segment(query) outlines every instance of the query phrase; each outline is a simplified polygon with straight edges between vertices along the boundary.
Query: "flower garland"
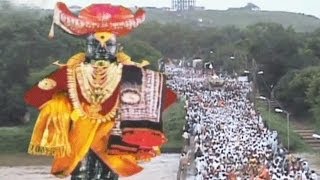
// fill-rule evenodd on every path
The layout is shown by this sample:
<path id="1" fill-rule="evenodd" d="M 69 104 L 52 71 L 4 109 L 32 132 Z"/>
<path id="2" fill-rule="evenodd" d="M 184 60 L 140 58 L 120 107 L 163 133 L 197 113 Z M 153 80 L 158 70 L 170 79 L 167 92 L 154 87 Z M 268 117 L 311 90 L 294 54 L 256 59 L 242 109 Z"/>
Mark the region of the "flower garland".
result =
<path id="1" fill-rule="evenodd" d="M 91 120 L 95 120 L 99 122 L 106 122 L 111 120 L 116 114 L 118 107 L 119 99 L 118 97 L 115 105 L 109 113 L 105 115 L 101 115 L 100 112 L 102 108 L 101 104 L 108 98 L 111 96 L 118 85 L 121 79 L 122 74 L 122 70 L 123 64 L 111 63 L 104 61 L 97 61 L 94 65 L 88 64 L 88 65 L 81 63 L 75 66 L 68 67 L 67 71 L 68 83 L 68 88 L 69 96 L 72 102 L 74 109 L 71 115 L 72 120 L 77 120 L 81 117 L 89 118 Z M 82 104 L 80 102 L 77 89 L 77 81 L 80 88 L 81 93 L 90 105 Z"/>

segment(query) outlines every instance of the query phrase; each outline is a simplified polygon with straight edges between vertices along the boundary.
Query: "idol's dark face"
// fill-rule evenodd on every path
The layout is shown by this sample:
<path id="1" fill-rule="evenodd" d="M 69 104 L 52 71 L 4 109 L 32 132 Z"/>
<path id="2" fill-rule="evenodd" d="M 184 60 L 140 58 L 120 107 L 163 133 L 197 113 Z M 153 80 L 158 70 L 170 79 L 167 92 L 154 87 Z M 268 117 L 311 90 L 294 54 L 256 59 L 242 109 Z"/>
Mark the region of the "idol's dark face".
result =
<path id="1" fill-rule="evenodd" d="M 116 55 L 115 57 L 117 47 L 116 42 L 116 38 L 113 34 L 105 32 L 97 32 L 99 33 L 92 34 L 87 37 L 87 41 L 86 54 L 88 60 L 104 60 L 112 62 L 116 61 Z"/>

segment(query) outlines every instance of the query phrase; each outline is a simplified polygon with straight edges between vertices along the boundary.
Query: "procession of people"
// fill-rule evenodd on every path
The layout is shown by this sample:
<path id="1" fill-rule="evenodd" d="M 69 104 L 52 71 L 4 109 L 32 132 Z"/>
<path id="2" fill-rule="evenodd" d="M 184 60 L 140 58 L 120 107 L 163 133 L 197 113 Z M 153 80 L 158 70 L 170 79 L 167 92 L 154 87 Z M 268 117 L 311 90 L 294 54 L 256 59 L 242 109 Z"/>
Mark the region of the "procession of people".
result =
<path id="1" fill-rule="evenodd" d="M 196 73 L 191 69 L 179 67 L 167 67 L 168 81 L 169 86 L 181 96 L 186 102 L 186 122 L 183 135 L 189 148 L 184 151 L 193 152 L 193 154 L 186 165 L 195 167 L 194 175 L 189 179 L 204 180 L 221 180 L 225 179 L 232 180 L 244 179 L 257 180 L 310 180 L 317 180 L 317 175 L 314 170 L 310 169 L 308 162 L 303 159 L 293 156 L 284 148 L 279 140 L 277 132 L 269 129 L 265 122 L 257 110 L 255 110 L 254 105 L 249 99 L 250 92 L 252 92 L 251 83 L 237 80 L 228 76 L 220 76 L 224 81 L 224 85 L 213 89 L 208 88 L 207 77 L 202 72 Z M 187 152 L 182 152 L 184 159 Z"/>

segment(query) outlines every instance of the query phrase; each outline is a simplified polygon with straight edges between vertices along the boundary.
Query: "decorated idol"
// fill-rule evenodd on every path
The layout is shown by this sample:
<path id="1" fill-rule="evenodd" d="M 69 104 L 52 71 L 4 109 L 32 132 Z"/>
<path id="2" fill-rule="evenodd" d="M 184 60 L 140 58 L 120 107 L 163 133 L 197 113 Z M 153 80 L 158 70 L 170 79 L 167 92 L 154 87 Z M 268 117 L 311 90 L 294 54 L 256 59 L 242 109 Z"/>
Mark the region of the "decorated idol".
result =
<path id="1" fill-rule="evenodd" d="M 137 163 L 147 160 L 159 154 L 159 149 L 166 141 L 162 126 L 162 112 L 176 100 L 176 95 L 169 89 L 165 87 L 165 75 L 146 68 L 147 62 L 137 63 L 133 62 L 130 57 L 117 47 L 117 37 L 126 35 L 141 24 L 145 18 L 145 12 L 139 8 L 134 14 L 128 9 L 122 6 L 113 6 L 109 4 L 94 4 L 82 10 L 78 15 L 74 15 L 64 3 L 58 2 L 55 7 L 52 26 L 49 35 L 52 39 L 54 35 L 54 26 L 57 25 L 71 35 L 87 38 L 86 52 L 80 52 L 71 57 L 66 63 L 56 62 L 58 69 L 40 81 L 26 93 L 25 100 L 28 104 L 38 108 L 40 112 L 36 122 L 28 150 L 29 154 L 54 156 L 51 173 L 59 177 L 65 177 L 71 175 L 71 179 L 116 179 L 120 176 L 130 176 L 143 170 Z"/>

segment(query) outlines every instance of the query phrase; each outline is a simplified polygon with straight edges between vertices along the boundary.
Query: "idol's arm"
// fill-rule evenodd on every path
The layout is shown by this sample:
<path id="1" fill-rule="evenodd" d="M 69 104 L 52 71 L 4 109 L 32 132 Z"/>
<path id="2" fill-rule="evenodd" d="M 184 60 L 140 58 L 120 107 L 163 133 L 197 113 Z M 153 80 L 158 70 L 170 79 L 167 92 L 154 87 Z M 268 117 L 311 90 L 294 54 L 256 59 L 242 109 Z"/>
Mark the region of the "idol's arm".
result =
<path id="1" fill-rule="evenodd" d="M 29 90 L 25 93 L 25 97 L 24 98 L 26 103 L 39 109 L 41 109 L 44 105 L 47 102 L 57 93 L 62 91 L 66 91 L 67 89 L 67 67 L 62 67 L 51 74 L 36 84 Z"/>

